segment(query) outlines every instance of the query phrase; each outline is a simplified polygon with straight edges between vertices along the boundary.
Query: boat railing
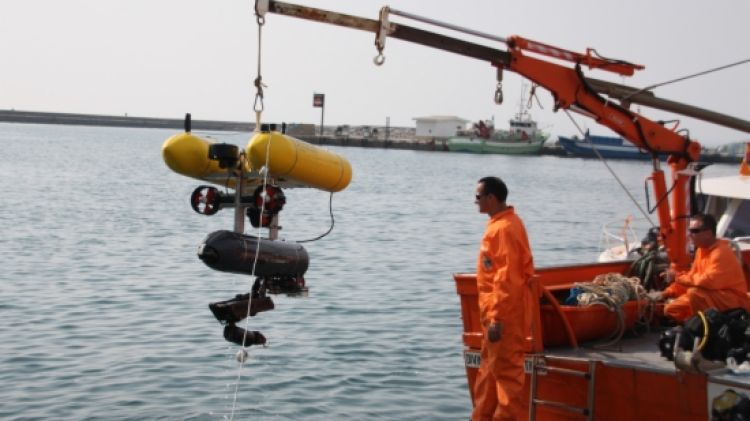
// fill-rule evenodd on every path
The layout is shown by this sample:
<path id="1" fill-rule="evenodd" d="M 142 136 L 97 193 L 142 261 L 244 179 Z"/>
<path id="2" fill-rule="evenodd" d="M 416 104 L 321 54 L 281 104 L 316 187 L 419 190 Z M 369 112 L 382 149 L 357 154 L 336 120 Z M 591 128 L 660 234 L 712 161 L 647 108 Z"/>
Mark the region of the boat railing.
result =
<path id="1" fill-rule="evenodd" d="M 633 254 L 641 245 L 641 240 L 648 231 L 648 221 L 642 218 L 638 219 L 628 216 L 623 220 L 607 222 L 603 225 L 599 243 L 599 249 L 598 262 L 604 262 L 626 260 L 633 258 Z"/>

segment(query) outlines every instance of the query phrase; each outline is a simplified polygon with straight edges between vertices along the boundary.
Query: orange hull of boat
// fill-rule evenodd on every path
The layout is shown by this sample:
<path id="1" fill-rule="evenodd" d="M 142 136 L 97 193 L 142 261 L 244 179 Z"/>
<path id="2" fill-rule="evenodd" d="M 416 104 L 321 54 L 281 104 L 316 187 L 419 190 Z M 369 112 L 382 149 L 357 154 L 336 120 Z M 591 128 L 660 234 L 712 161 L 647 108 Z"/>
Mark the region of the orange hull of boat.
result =
<path id="1" fill-rule="evenodd" d="M 615 314 L 603 306 L 598 305 L 589 307 L 571 306 L 561 306 L 562 311 L 569 322 L 578 342 L 589 341 L 606 338 L 618 330 L 618 320 Z M 543 336 L 543 342 L 545 346 L 555 346 L 569 344 L 569 339 L 562 321 L 556 309 L 551 305 L 541 305 L 540 313 Z M 638 319 L 639 304 L 633 300 L 623 306 L 625 328 L 630 330 Z M 640 305 L 647 305 L 645 301 Z"/>
<path id="2" fill-rule="evenodd" d="M 598 363 L 596 369 L 596 388 L 594 394 L 594 419 L 602 421 L 663 420 L 678 420 L 705 421 L 707 410 L 706 379 L 705 375 L 685 373 L 675 374 L 665 374 L 631 368 L 613 367 Z M 585 379 L 557 374 L 550 372 L 537 382 L 537 398 L 561 402 L 578 407 L 586 407 L 588 386 Z M 536 420 L 572 420 L 579 421 L 587 418 L 581 415 L 554 408 L 539 406 L 536 412 Z M 575 363 L 568 361 L 553 361 L 550 366 L 586 371 L 586 362 Z M 529 396 L 530 375 L 527 375 L 525 398 Z"/>
<path id="3" fill-rule="evenodd" d="M 596 378 L 594 396 L 594 419 L 605 421 L 644 419 L 656 419 L 705 420 L 707 404 L 706 375 L 686 373 L 663 373 L 629 367 L 618 367 L 596 362 Z M 537 337 L 543 337 L 541 343 L 528 338 L 528 352 L 544 356 L 544 347 L 570 344 L 609 336 L 617 327 L 615 315 L 600 306 L 589 307 L 555 306 L 543 298 L 535 316 L 534 327 Z M 541 297 L 565 297 L 575 282 L 591 281 L 598 274 L 614 272 L 625 273 L 629 263 L 620 262 L 539 269 L 535 281 Z M 587 407 L 588 384 L 584 379 L 550 372 L 537 378 L 537 398 L 560 402 L 579 407 Z M 464 327 L 463 341 L 468 350 L 479 351 L 483 335 L 478 315 L 476 280 L 474 274 L 454 274 L 461 305 L 461 313 Z M 535 414 L 536 420 L 580 420 L 586 418 L 557 408 L 538 406 Z M 547 357 L 547 367 L 557 367 L 586 371 L 588 362 Z M 632 326 L 637 316 L 637 303 L 631 301 L 625 308 L 627 325 Z M 472 400 L 477 368 L 467 366 L 467 377 Z M 528 406 L 530 393 L 531 375 L 527 374 L 525 399 Z"/>
<path id="4" fill-rule="evenodd" d="M 535 319 L 535 332 L 541 332 L 543 343 L 534 343 L 529 337 L 528 351 L 540 351 L 544 345 L 557 345 L 566 344 L 577 345 L 577 341 L 584 341 L 605 337 L 616 329 L 617 323 L 615 315 L 600 306 L 588 307 L 560 306 L 560 310 L 567 316 L 564 320 L 552 304 L 542 304 Z M 628 268 L 628 263 L 617 262 L 597 264 L 539 269 L 535 281 L 538 288 L 547 290 L 549 294 L 565 297 L 574 283 L 590 281 L 598 274 L 615 272 L 622 273 Z M 454 276 L 461 301 L 461 309 L 464 328 L 464 344 L 470 347 L 478 349 L 481 345 L 482 331 L 479 319 L 475 274 L 455 274 Z M 626 306 L 628 328 L 635 322 L 635 302 Z M 565 320 L 575 320 L 575 327 L 568 325 L 576 331 L 574 337 L 566 333 Z"/>

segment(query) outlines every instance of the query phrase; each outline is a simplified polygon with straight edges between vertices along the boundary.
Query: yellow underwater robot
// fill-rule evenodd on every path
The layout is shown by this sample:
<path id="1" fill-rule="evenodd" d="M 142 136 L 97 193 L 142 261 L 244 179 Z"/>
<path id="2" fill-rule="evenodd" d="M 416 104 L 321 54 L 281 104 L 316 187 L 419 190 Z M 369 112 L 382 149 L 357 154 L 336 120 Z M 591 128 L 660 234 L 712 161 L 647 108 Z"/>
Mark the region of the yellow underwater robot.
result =
<path id="1" fill-rule="evenodd" d="M 220 271 L 254 276 L 255 280 L 250 292 L 228 300 L 209 304 L 209 309 L 224 326 L 224 339 L 244 347 L 256 344 L 265 344 L 266 338 L 258 331 L 248 331 L 235 325 L 238 321 L 275 307 L 268 294 L 282 293 L 293 294 L 307 292 L 303 275 L 309 266 L 309 257 L 302 245 L 289 241 L 278 240 L 278 215 L 287 201 L 281 187 L 310 187 L 333 193 L 345 189 L 351 181 L 352 173 L 350 164 L 344 157 L 287 135 L 268 125 L 261 126 L 261 130 L 253 135 L 244 149 L 230 144 L 212 142 L 190 133 L 190 114 L 185 119 L 185 131 L 166 140 L 161 148 L 164 161 L 169 168 L 179 174 L 223 187 L 223 191 L 213 186 L 205 185 L 198 186 L 191 195 L 190 202 L 193 209 L 200 214 L 211 215 L 226 207 L 235 207 L 235 226 L 233 231 L 221 230 L 209 234 L 199 248 L 198 256 L 208 267 Z M 263 238 L 244 234 L 244 218 L 246 214 L 254 227 L 269 228 L 269 238 Z"/>

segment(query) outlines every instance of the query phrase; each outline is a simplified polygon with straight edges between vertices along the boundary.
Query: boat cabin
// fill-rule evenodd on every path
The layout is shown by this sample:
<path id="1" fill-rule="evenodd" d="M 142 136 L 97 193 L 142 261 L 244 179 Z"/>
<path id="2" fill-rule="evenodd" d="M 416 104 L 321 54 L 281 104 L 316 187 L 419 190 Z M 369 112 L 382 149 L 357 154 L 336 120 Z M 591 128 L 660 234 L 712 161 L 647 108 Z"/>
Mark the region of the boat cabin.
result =
<path id="1" fill-rule="evenodd" d="M 537 135 L 538 131 L 537 122 L 533 120 L 529 114 L 525 111 L 516 115 L 513 119 L 509 120 L 509 131 L 510 135 L 515 135 L 522 139 L 532 139 Z"/>
<path id="2" fill-rule="evenodd" d="M 704 211 L 717 217 L 717 236 L 731 239 L 745 250 L 750 249 L 750 177 L 736 176 L 728 176 L 702 180 L 697 183 L 696 190 L 699 195 L 699 203 L 702 202 Z"/>

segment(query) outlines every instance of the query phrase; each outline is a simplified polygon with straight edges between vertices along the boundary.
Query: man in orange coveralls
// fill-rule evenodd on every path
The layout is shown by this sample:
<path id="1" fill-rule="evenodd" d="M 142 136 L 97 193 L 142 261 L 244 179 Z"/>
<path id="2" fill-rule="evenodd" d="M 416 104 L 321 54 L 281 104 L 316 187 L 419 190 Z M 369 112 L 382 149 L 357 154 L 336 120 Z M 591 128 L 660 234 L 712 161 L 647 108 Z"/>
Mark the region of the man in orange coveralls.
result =
<path id="1" fill-rule="evenodd" d="M 727 241 L 716 237 L 716 221 L 711 215 L 697 214 L 691 218 L 689 226 L 690 239 L 696 248 L 695 258 L 689 271 L 677 273 L 669 270 L 666 275 L 669 281 L 674 280 L 661 294 L 657 294 L 654 298 L 674 298 L 664 306 L 664 314 L 678 322 L 682 323 L 700 311 L 712 308 L 723 311 L 735 308 L 743 308 L 750 311 L 750 302 L 747 295 L 748 291 L 741 264 Z"/>
<path id="2" fill-rule="evenodd" d="M 481 243 L 477 269 L 477 282 L 480 319 L 485 332 L 481 353 L 481 362 L 475 382 L 474 393 L 475 406 L 472 416 L 472 421 L 487 420 L 519 420 L 527 418 L 522 400 L 525 375 L 523 367 L 526 336 L 530 333 L 531 319 L 530 309 L 532 296 L 528 282 L 534 272 L 533 261 L 525 228 L 522 221 L 506 203 L 508 191 L 503 181 L 496 177 L 486 177 L 479 180 L 475 197 L 480 213 L 487 213 L 490 218 Z"/>

